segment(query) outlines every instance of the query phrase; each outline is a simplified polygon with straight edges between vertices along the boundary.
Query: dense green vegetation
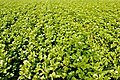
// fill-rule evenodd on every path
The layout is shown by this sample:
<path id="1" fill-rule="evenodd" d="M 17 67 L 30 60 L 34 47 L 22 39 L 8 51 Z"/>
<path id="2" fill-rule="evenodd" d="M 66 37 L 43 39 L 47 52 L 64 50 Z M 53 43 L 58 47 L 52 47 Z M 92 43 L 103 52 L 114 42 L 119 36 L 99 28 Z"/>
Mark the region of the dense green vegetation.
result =
<path id="1" fill-rule="evenodd" d="M 114 80 L 120 80 L 120 1 L 118 0 L 78 0 L 0 0 L 0 80 L 18 80 L 16 79 L 25 80 L 65 80 Z"/>

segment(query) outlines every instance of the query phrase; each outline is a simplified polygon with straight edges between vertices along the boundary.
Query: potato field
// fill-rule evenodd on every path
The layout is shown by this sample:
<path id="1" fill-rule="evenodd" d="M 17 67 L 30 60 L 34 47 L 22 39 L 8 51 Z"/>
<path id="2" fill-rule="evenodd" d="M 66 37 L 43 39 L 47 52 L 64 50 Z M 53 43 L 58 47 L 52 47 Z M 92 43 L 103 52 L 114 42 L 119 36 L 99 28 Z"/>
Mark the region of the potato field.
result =
<path id="1" fill-rule="evenodd" d="M 0 0 L 0 80 L 120 80 L 120 0 Z"/>

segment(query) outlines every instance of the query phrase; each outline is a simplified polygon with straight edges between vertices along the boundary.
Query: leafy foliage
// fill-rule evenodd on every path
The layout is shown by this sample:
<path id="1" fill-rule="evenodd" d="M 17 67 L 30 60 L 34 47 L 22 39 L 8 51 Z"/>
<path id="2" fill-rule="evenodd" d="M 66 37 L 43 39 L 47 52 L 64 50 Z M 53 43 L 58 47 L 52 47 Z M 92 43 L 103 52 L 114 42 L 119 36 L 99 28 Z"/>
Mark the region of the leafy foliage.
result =
<path id="1" fill-rule="evenodd" d="M 100 0 L 39 0 L 10 0 L 0 0 L 0 79 L 3 80 L 7 79 L 14 80 L 20 79 L 21 80 L 26 80 L 33 79 L 31 80 L 47 79 L 74 80 L 84 79 L 87 80 L 99 80 L 106 79 L 104 80 L 113 79 L 120 79 L 120 13 L 119 15 L 120 9 L 119 10 L 120 4 L 118 0 L 110 0 L 106 1 Z"/>

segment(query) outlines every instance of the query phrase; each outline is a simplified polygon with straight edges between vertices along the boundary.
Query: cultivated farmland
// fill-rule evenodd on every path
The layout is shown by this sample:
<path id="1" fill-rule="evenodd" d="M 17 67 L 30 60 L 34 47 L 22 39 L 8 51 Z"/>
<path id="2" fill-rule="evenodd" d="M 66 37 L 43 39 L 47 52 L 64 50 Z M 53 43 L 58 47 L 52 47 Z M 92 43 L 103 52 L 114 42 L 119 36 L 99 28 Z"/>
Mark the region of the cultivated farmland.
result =
<path id="1" fill-rule="evenodd" d="M 120 80 L 120 0 L 0 0 L 0 80 Z"/>

